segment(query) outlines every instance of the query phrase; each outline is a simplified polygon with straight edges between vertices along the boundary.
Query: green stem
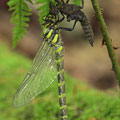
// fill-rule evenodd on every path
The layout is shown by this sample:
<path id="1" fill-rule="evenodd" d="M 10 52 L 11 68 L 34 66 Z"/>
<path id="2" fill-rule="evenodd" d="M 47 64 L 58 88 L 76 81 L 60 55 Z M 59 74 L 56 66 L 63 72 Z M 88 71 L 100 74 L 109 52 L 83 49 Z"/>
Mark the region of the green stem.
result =
<path id="1" fill-rule="evenodd" d="M 107 29 L 107 27 L 103 18 L 99 5 L 97 0 L 91 0 L 93 7 L 96 13 L 97 18 L 102 31 L 103 37 L 107 47 L 108 53 L 112 63 L 112 67 L 116 74 L 116 77 L 118 81 L 120 87 L 120 69 L 119 65 L 117 61 L 117 56 L 116 58 L 115 52 L 112 45 L 111 40 L 109 33 Z"/>

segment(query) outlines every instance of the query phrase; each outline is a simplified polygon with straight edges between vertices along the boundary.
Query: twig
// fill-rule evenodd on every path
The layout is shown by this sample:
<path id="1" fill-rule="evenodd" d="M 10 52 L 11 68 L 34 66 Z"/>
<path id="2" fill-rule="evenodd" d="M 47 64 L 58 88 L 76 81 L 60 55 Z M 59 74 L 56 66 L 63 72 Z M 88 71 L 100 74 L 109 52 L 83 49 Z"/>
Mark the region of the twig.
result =
<path id="1" fill-rule="evenodd" d="M 118 81 L 120 87 L 120 67 L 117 61 L 117 56 L 116 58 L 115 52 L 112 45 L 111 40 L 109 33 L 107 29 L 107 27 L 103 18 L 99 5 L 97 0 L 91 0 L 94 10 L 95 10 L 98 21 L 101 28 L 104 39 L 105 42 L 107 47 L 108 53 L 112 63 L 112 67 L 116 74 L 116 77 Z"/>

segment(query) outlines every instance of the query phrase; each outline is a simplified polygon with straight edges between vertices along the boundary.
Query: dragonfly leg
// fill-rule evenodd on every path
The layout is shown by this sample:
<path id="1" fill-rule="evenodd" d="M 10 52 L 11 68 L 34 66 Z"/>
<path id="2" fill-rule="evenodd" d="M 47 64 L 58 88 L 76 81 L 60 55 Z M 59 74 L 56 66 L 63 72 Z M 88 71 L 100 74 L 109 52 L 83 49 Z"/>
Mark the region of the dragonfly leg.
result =
<path id="1" fill-rule="evenodd" d="M 84 7 L 84 0 L 81 0 L 82 3 L 80 7 L 81 7 L 82 10 Z"/>

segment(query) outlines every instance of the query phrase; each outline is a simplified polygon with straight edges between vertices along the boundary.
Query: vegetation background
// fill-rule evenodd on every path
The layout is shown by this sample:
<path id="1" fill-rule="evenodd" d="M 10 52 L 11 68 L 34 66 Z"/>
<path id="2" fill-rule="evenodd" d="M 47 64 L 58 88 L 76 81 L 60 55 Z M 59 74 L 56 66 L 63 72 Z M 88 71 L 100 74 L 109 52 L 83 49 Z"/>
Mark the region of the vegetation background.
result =
<path id="1" fill-rule="evenodd" d="M 101 48 L 102 38 L 98 24 L 96 20 L 95 14 L 92 8 L 92 6 L 89 0 L 86 0 L 84 10 L 90 21 L 92 25 L 95 32 L 95 38 L 94 47 L 92 48 L 84 37 L 80 24 L 78 23 L 75 30 L 72 32 L 61 32 L 65 47 L 65 70 L 69 74 L 65 75 L 66 83 L 66 88 L 68 109 L 69 119 L 72 120 L 119 120 L 120 116 L 119 93 L 117 93 L 117 83 L 115 78 L 114 73 L 111 69 L 111 65 L 105 45 Z M 6 4 L 7 0 L 1 0 L 0 3 L 0 92 L 0 120 L 49 120 L 57 120 L 59 116 L 59 108 L 57 94 L 57 81 L 55 81 L 51 87 L 47 89 L 47 90 L 31 103 L 19 109 L 14 109 L 12 106 L 12 99 L 19 85 L 23 79 L 31 64 L 31 60 L 34 56 L 38 48 L 42 41 L 42 30 L 37 19 L 37 14 L 33 5 L 33 14 L 31 17 L 30 26 L 28 30 L 27 35 L 21 40 L 19 42 L 16 49 L 12 49 L 12 28 L 13 26 L 10 22 L 10 18 L 11 12 L 8 12 L 8 8 Z M 112 37 L 112 41 L 114 46 L 120 46 L 119 38 L 120 24 L 120 18 L 119 14 L 120 8 L 119 9 L 120 2 L 112 0 L 107 0 L 105 1 L 99 1 L 104 10 L 103 14 L 109 30 Z M 116 52 L 119 61 L 120 61 L 119 48 Z M 72 23 L 62 23 L 65 25 L 72 26 Z M 77 78 L 78 80 L 74 79 L 70 76 Z M 85 84 L 89 84 L 89 86 Z"/>

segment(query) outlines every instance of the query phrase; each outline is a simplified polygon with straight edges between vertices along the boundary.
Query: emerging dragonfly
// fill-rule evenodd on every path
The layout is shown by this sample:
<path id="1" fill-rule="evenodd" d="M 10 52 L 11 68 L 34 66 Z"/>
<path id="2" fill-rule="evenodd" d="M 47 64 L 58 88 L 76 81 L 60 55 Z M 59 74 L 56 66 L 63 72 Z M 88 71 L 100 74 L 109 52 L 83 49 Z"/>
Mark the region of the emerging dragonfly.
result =
<path id="1" fill-rule="evenodd" d="M 64 51 L 63 44 L 61 40 L 59 35 L 59 31 L 60 29 L 64 30 L 71 31 L 75 28 L 76 23 L 79 21 L 81 24 L 87 39 L 88 39 L 91 45 L 93 46 L 93 42 L 94 36 L 92 29 L 85 15 L 81 10 L 82 9 L 84 5 L 84 1 L 82 0 L 82 6 L 78 6 L 73 4 L 68 4 L 69 0 L 65 0 L 67 1 L 65 3 L 64 0 L 55 0 L 57 4 L 55 6 L 51 1 L 50 4 L 50 10 L 49 14 L 45 17 L 43 19 L 45 23 L 43 24 L 47 27 L 44 31 L 43 37 L 43 41 L 42 45 L 39 49 L 33 61 L 33 63 L 31 67 L 24 80 L 20 86 L 14 98 L 13 103 L 14 106 L 17 107 L 21 106 L 29 102 L 35 98 L 38 94 L 42 93 L 45 89 L 49 87 L 56 78 L 58 78 L 58 88 L 59 98 L 60 110 L 61 120 L 67 120 L 67 112 L 66 103 L 65 90 L 64 71 L 64 58 L 63 60 L 64 55 Z M 74 28 L 59 27 L 58 28 L 56 24 L 57 24 L 64 20 L 65 16 L 67 17 L 67 21 L 70 22 L 71 20 L 75 20 L 73 27 Z M 59 13 L 61 13 L 63 17 L 62 19 L 59 19 Z M 53 18 L 57 18 L 57 20 L 53 22 Z"/>
<path id="2" fill-rule="evenodd" d="M 43 34 L 43 42 L 36 55 L 34 59 L 31 67 L 29 71 L 25 77 L 24 80 L 20 86 L 14 97 L 13 101 L 13 105 L 16 107 L 19 107 L 29 102 L 35 98 L 38 94 L 42 93 L 45 89 L 49 87 L 56 78 L 58 78 L 58 86 L 59 98 L 60 110 L 61 120 L 67 120 L 67 114 L 66 103 L 65 90 L 64 71 L 64 58 L 63 60 L 64 51 L 63 44 L 60 38 L 59 34 L 59 30 L 58 28 L 51 19 L 51 17 L 45 17 L 42 19 L 46 22 L 44 24 L 46 27 Z M 49 74 L 49 78 L 48 76 Z"/>

